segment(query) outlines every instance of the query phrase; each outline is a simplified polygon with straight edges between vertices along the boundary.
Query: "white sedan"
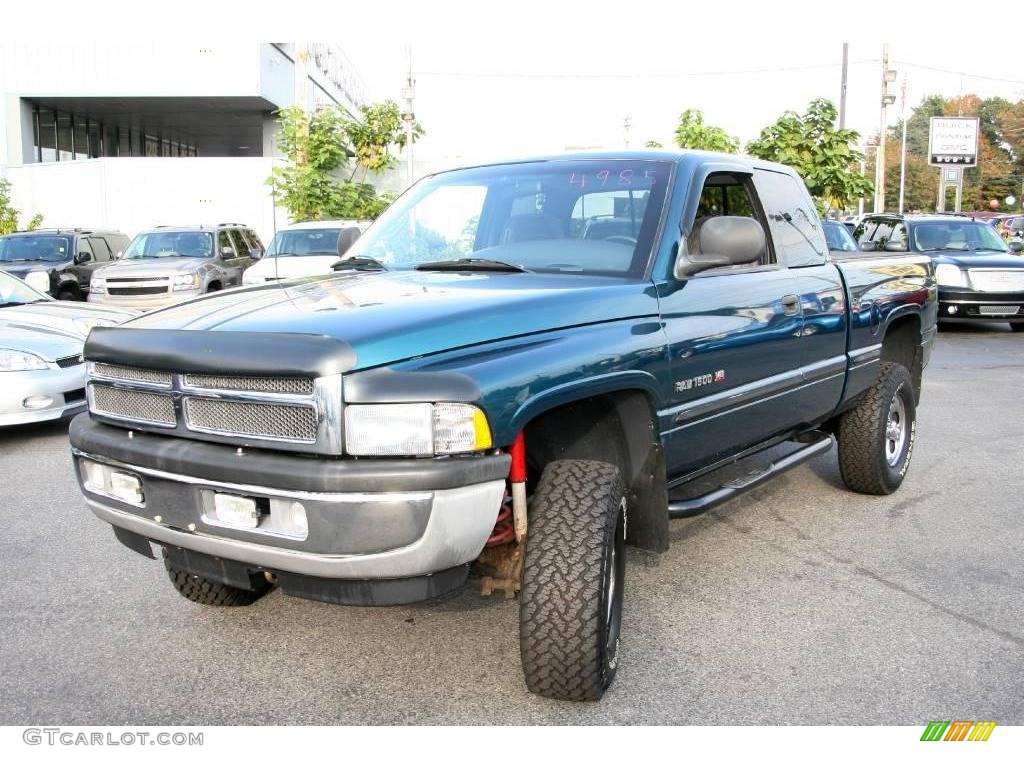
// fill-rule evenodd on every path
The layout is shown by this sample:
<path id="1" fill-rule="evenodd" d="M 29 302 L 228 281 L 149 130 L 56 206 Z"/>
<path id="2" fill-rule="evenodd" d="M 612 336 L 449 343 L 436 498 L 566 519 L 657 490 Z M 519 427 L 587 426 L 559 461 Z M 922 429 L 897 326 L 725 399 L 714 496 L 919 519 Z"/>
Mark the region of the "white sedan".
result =
<path id="1" fill-rule="evenodd" d="M 83 410 L 86 406 L 85 385 L 86 373 L 82 355 L 85 340 L 92 328 L 98 325 L 117 325 L 135 316 L 135 311 L 106 308 L 81 302 L 57 301 L 4 272 L 0 272 L 0 426 L 52 420 Z"/>

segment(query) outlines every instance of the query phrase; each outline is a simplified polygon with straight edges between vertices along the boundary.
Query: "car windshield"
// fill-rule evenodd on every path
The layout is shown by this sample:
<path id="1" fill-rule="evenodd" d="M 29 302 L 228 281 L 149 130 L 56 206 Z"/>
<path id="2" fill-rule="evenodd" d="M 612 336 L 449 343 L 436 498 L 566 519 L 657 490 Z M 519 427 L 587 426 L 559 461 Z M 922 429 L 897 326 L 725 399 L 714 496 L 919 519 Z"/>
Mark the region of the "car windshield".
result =
<path id="1" fill-rule="evenodd" d="M 131 259 L 174 257 L 196 257 L 211 258 L 213 253 L 213 238 L 211 232 L 193 231 L 164 231 L 143 233 L 136 236 L 125 253 L 124 258 Z"/>
<path id="2" fill-rule="evenodd" d="M 278 232 L 274 237 L 267 252 L 267 256 L 338 256 L 338 245 L 340 229 L 309 229 Z"/>
<path id="3" fill-rule="evenodd" d="M 671 168 L 667 162 L 635 160 L 588 161 L 543 161 L 467 169 L 440 174 L 423 180 L 388 208 L 352 248 L 353 255 L 375 259 L 388 269 L 406 269 L 434 262 L 465 260 L 465 268 L 495 268 L 494 262 L 515 265 L 530 271 L 636 277 L 644 273 L 656 234 Z"/>
<path id="4" fill-rule="evenodd" d="M 824 221 L 823 226 L 824 232 L 829 250 L 831 251 L 854 252 L 859 250 L 856 242 L 845 225 L 837 222 L 829 221 Z"/>
<path id="5" fill-rule="evenodd" d="M 50 300 L 47 296 L 31 287 L 22 281 L 0 270 L 0 308 Z"/>
<path id="6" fill-rule="evenodd" d="M 926 222 L 919 223 L 914 227 L 913 234 L 915 250 L 922 251 L 952 250 L 957 251 L 990 251 L 1007 252 L 1008 247 L 992 226 L 981 222 L 966 220 L 962 222 L 958 221 Z"/>
<path id="7" fill-rule="evenodd" d="M 29 236 L 23 235 L 0 237 L 0 262 L 21 261 L 61 262 L 68 261 L 70 257 L 70 243 L 68 237 L 48 235 Z"/>

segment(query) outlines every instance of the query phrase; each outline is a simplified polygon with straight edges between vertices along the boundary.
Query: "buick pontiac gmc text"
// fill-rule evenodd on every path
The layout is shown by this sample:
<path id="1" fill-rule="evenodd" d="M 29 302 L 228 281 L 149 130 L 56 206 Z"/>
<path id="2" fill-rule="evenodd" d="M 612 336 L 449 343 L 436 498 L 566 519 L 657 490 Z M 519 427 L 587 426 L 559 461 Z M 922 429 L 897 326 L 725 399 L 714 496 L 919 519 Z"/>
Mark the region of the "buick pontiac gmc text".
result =
<path id="1" fill-rule="evenodd" d="M 346 604 L 387 605 L 439 597 L 462 587 L 472 567 L 484 593 L 519 594 L 521 658 L 529 690 L 559 699 L 599 699 L 619 667 L 626 546 L 665 551 L 670 518 L 697 514 L 837 444 L 842 477 L 855 492 L 886 495 L 899 488 L 911 458 L 922 375 L 934 339 L 937 297 L 932 265 L 925 254 L 860 254 L 839 264 L 831 259 L 818 215 L 800 178 L 785 167 L 735 156 L 702 153 L 632 152 L 603 155 L 573 155 L 458 170 L 427 177 L 398 199 L 334 265 L 334 273 L 223 292 L 143 315 L 121 327 L 93 329 L 86 345 L 89 410 L 70 425 L 74 463 L 87 503 L 127 547 L 150 557 L 158 546 L 173 585 L 188 599 L 211 605 L 247 605 L 276 585 L 288 594 Z"/>

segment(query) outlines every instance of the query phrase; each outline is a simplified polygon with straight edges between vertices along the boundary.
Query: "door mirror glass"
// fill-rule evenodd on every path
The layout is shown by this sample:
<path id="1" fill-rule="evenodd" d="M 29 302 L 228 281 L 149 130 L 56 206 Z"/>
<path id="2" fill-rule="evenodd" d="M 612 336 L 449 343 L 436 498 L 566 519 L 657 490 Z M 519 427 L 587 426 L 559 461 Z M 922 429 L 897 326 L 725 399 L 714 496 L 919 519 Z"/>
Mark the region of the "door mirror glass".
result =
<path id="1" fill-rule="evenodd" d="M 714 216 L 697 220 L 687 242 L 688 253 L 681 254 L 676 263 L 675 274 L 678 279 L 685 279 L 709 268 L 757 264 L 765 253 L 766 239 L 763 227 L 756 219 L 739 216 Z"/>
<path id="2" fill-rule="evenodd" d="M 253 247 L 249 249 L 249 255 L 251 259 L 257 260 L 261 259 L 264 255 L 262 249 L 257 247 Z"/>
<path id="3" fill-rule="evenodd" d="M 871 252 L 876 250 L 876 243 L 872 241 L 868 240 L 860 243 L 860 249 L 865 252 Z"/>
<path id="4" fill-rule="evenodd" d="M 92 261 L 92 254 L 86 251 L 81 251 L 76 254 L 74 260 L 74 264 L 79 265 L 84 264 Z"/>
<path id="5" fill-rule="evenodd" d="M 225 258 L 232 258 L 235 256 L 235 252 L 233 248 L 229 246 L 225 246 L 221 248 L 221 256 Z"/>

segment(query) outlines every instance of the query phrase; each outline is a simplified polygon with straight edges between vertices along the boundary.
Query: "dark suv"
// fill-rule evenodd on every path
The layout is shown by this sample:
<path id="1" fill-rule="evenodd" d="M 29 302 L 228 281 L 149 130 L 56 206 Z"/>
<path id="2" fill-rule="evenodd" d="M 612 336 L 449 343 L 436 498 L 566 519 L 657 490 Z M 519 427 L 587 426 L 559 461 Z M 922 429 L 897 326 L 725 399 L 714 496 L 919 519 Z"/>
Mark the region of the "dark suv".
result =
<path id="1" fill-rule="evenodd" d="M 120 231 L 77 229 L 45 229 L 14 233 L 0 238 L 0 269 L 21 279 L 34 288 L 61 300 L 85 300 L 88 295 L 92 272 L 120 258 L 130 239 Z"/>
<path id="2" fill-rule="evenodd" d="M 929 254 L 934 262 L 940 302 L 939 321 L 985 321 L 1008 322 L 1014 331 L 1024 332 L 1024 257 L 1020 253 L 1020 243 L 1006 244 L 989 222 L 961 215 L 907 215 L 880 214 L 867 216 L 856 229 L 855 238 L 863 251 L 912 252 Z"/>

